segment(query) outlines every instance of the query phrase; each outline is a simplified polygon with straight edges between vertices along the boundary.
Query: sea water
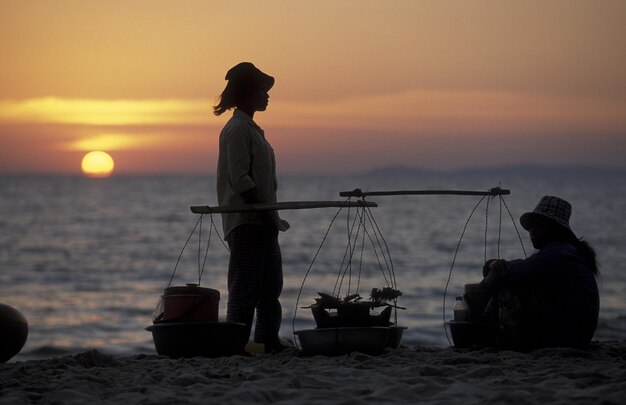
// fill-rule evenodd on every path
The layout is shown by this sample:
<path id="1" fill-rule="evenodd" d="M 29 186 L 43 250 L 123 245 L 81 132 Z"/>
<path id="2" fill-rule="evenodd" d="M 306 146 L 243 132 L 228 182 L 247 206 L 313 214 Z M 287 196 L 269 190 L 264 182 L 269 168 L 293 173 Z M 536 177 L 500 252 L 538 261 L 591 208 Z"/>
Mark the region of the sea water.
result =
<path id="1" fill-rule="evenodd" d="M 518 224 L 520 214 L 532 210 L 542 195 L 557 195 L 573 204 L 572 228 L 596 248 L 601 266 L 601 316 L 595 339 L 626 339 L 626 299 L 625 245 L 626 177 L 623 171 L 581 169 L 557 170 L 519 168 L 449 172 L 430 172 L 410 170 L 388 170 L 356 175 L 320 176 L 279 176 L 279 197 L 280 201 L 332 200 L 343 201 L 338 192 L 360 188 L 364 190 L 440 189 L 485 190 L 498 186 L 512 191 L 504 200 L 467 196 L 410 196 L 368 197 L 380 206 L 369 210 L 375 223 L 367 222 L 369 233 L 355 233 L 354 210 L 331 208 L 283 211 L 279 215 L 291 223 L 291 229 L 280 235 L 284 273 L 282 337 L 292 338 L 292 331 L 315 327 L 309 310 L 303 308 L 313 303 L 318 291 L 331 293 L 341 284 L 341 293 L 357 292 L 367 299 L 372 288 L 382 288 L 392 281 L 403 294 L 398 301 L 397 323 L 408 328 L 401 342 L 406 345 L 449 346 L 443 322 L 451 319 L 455 296 L 462 294 L 464 283 L 479 282 L 484 258 L 519 258 L 534 253 L 527 234 Z M 18 308 L 29 321 L 29 336 L 25 347 L 14 360 L 44 358 L 93 348 L 118 355 L 155 353 L 151 335 L 144 328 L 151 324 L 153 310 L 172 275 L 182 249 L 200 218 L 189 211 L 191 205 L 216 205 L 214 175 L 116 176 L 102 180 L 65 176 L 0 176 L 0 302 Z M 198 224 L 181 257 L 171 285 L 197 283 L 221 291 L 220 319 L 226 318 L 228 252 L 221 241 L 221 220 L 219 215 L 203 216 L 201 239 Z M 212 220 L 216 228 L 207 244 Z M 353 252 L 349 266 L 345 252 Z"/>

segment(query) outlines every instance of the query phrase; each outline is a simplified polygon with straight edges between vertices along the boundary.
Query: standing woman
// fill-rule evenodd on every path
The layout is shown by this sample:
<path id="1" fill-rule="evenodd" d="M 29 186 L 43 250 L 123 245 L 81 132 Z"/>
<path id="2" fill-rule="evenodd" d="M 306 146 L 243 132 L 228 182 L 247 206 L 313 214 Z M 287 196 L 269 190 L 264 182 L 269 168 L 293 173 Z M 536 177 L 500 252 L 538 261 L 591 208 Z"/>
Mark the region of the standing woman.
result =
<path id="1" fill-rule="evenodd" d="M 274 83 L 274 78 L 264 73 L 249 62 L 242 62 L 230 69 L 225 78 L 228 82 L 213 112 L 218 116 L 230 109 L 234 109 L 233 115 L 220 133 L 217 175 L 217 191 L 219 206 L 276 202 L 277 183 L 274 151 L 265 137 L 264 132 L 253 120 L 255 112 L 267 110 L 269 97 L 268 93 Z M 264 343 L 266 353 L 276 352 L 286 348 L 280 343 L 278 335 L 282 317 L 282 311 L 279 299 L 283 284 L 281 251 L 278 241 L 278 232 L 287 230 L 290 226 L 274 212 L 222 213 L 223 231 L 230 250 L 228 277 L 228 288 L 227 321 L 244 323 L 247 327 L 246 342 L 249 337 L 256 309 L 257 319 L 254 336 L 254 342 Z"/>

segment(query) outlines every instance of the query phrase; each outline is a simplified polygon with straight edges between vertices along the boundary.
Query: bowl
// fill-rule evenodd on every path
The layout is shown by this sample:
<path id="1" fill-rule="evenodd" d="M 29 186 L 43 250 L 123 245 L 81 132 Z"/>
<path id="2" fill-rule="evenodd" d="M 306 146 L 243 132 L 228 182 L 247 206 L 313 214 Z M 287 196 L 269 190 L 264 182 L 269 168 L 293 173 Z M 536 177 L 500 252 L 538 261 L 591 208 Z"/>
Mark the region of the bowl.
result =
<path id="1" fill-rule="evenodd" d="M 214 357 L 229 356 L 242 353 L 248 340 L 246 325 L 242 323 L 228 322 L 193 322 L 167 323 L 155 323 L 147 328 L 152 334 L 156 350 L 158 354 L 174 358 L 203 356 L 204 357 Z"/>
<path id="2" fill-rule="evenodd" d="M 481 322 L 466 322 L 450 321 L 446 323 L 450 330 L 455 348 L 465 348 L 473 346 L 494 346 L 497 344 L 498 326 L 494 324 Z"/>
<path id="3" fill-rule="evenodd" d="M 387 306 L 380 314 L 374 314 L 370 312 L 370 307 L 365 305 L 355 304 L 342 304 L 332 313 L 326 309 L 315 306 L 312 306 L 311 309 L 317 328 L 359 327 L 383 326 L 384 327 L 391 325 L 390 320 L 392 308 Z"/>
<path id="4" fill-rule="evenodd" d="M 294 333 L 298 338 L 302 350 L 305 355 L 325 355 L 329 356 L 346 354 L 354 351 L 372 354 L 381 354 L 390 343 L 391 327 L 341 327 L 339 328 L 320 328 L 296 331 Z"/>
<path id="5" fill-rule="evenodd" d="M 408 328 L 407 327 L 403 327 L 391 326 L 390 329 L 387 345 L 387 347 L 394 348 L 398 348 L 404 331 Z"/>

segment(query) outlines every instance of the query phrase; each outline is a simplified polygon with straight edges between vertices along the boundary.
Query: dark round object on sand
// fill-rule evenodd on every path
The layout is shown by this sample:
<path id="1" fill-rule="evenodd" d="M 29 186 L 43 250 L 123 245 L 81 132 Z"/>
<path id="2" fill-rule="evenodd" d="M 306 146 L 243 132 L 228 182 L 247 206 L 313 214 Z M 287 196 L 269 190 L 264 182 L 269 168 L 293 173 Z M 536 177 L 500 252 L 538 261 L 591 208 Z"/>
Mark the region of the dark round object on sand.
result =
<path id="1" fill-rule="evenodd" d="M 8 305 L 0 303 L 0 363 L 6 362 L 20 352 L 26 342 L 28 334 L 28 324 L 26 318 L 16 309 Z"/>

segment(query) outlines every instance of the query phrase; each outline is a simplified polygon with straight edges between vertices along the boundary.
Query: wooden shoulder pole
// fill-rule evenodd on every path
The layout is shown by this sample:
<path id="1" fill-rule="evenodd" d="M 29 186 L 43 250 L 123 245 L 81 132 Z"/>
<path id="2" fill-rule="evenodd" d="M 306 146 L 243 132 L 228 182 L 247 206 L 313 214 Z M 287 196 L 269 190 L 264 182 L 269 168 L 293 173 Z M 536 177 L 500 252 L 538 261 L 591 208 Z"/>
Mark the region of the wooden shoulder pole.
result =
<path id="1" fill-rule="evenodd" d="M 192 213 L 197 214 L 230 213 L 241 212 L 257 212 L 283 210 L 289 210 L 312 209 L 323 208 L 373 207 L 378 207 L 376 203 L 357 200 L 358 201 L 291 201 L 272 203 L 267 203 L 251 204 L 232 206 L 191 206 L 190 208 Z"/>
<path id="2" fill-rule="evenodd" d="M 455 195 L 478 196 L 488 196 L 509 195 L 511 190 L 503 189 L 496 187 L 485 191 L 465 190 L 406 190 L 384 191 L 363 191 L 360 189 L 356 189 L 352 191 L 345 191 L 338 193 L 342 197 L 355 197 L 378 196 L 418 195 Z"/>

